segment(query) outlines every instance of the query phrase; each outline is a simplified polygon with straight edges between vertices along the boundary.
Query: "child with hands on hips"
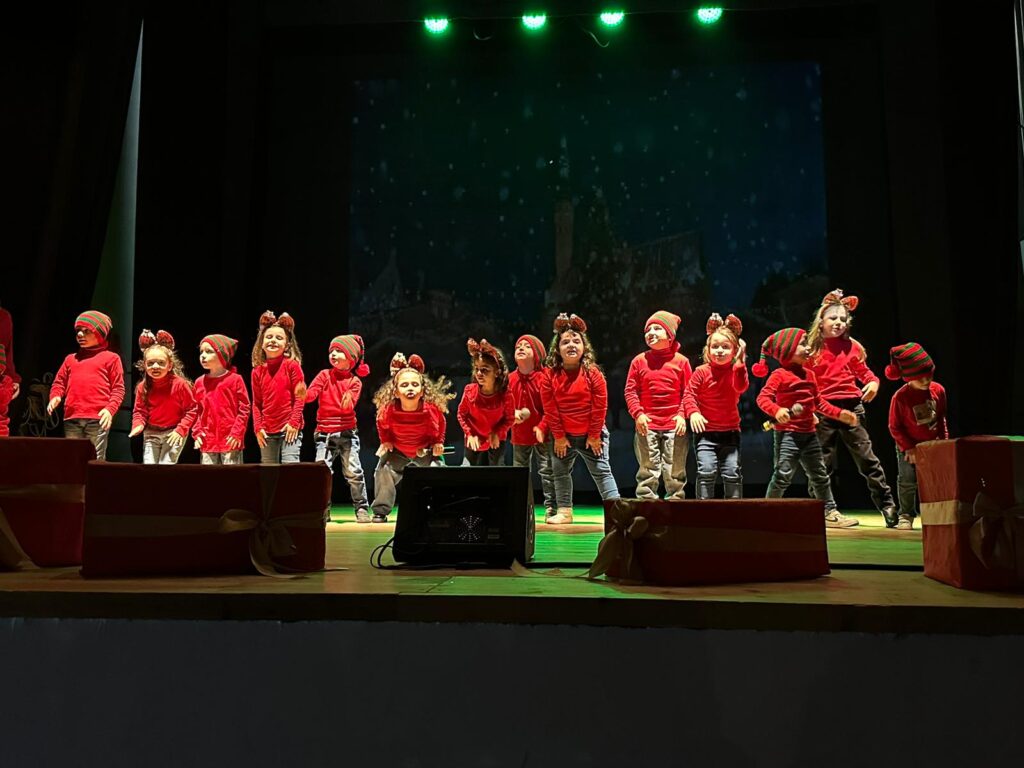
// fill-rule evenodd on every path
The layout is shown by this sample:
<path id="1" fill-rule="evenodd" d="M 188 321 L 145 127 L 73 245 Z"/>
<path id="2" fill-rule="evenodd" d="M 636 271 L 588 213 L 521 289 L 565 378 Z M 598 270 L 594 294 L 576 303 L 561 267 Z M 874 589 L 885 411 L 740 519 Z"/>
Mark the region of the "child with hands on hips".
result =
<path id="1" fill-rule="evenodd" d="M 162 329 L 155 334 L 144 328 L 139 338 L 139 345 L 144 357 L 135 365 L 144 375 L 143 380 L 136 386 L 130 438 L 143 433 L 143 464 L 176 464 L 196 416 L 197 408 L 191 383 L 185 376 L 182 363 L 176 353 L 173 336 Z"/>
<path id="2" fill-rule="evenodd" d="M 684 399 L 684 405 L 695 440 L 695 449 L 698 467 L 697 499 L 714 499 L 716 477 L 721 474 L 726 499 L 742 499 L 742 475 L 740 449 L 740 417 L 738 405 L 740 397 L 748 388 L 749 382 L 745 361 L 746 344 L 741 338 L 742 322 L 732 313 L 724 320 L 715 312 L 705 325 L 708 336 L 703 355 L 704 364 L 698 366 L 690 379 Z"/>
<path id="3" fill-rule="evenodd" d="M 236 465 L 242 463 L 242 451 L 245 433 L 251 409 L 251 404 L 244 380 L 231 363 L 238 346 L 237 340 L 222 334 L 209 334 L 199 344 L 199 364 L 208 372 L 194 384 L 193 392 L 197 403 L 197 416 L 193 431 L 193 439 L 200 454 L 201 465 Z"/>
<path id="4" fill-rule="evenodd" d="M 513 402 L 514 423 L 511 429 L 511 440 L 513 448 L 513 466 L 524 466 L 532 469 L 532 458 L 536 455 L 545 508 L 545 520 L 551 519 L 556 513 L 555 498 L 552 474 L 550 448 L 547 444 L 543 405 L 541 399 L 541 382 L 547 375 L 545 364 L 546 352 L 542 341 L 536 336 L 525 334 L 516 341 L 514 356 L 516 367 L 509 375 L 509 396 Z"/>
<path id="5" fill-rule="evenodd" d="M 505 439 L 514 421 L 513 402 L 508 392 L 508 371 L 502 352 L 484 339 L 478 342 L 471 338 L 467 342 L 467 349 L 471 358 L 473 381 L 466 385 L 457 412 L 458 421 L 464 432 L 465 456 L 466 462 L 471 465 L 496 466 L 504 464 Z"/>
<path id="6" fill-rule="evenodd" d="M 51 414 L 64 402 L 64 436 L 70 438 L 87 438 L 94 444 L 98 460 L 105 460 L 112 417 L 120 407 L 125 395 L 123 368 L 120 356 L 108 349 L 108 338 L 113 325 L 110 316 L 95 310 L 89 310 L 79 315 L 74 324 L 79 351 L 66 357 L 55 377 L 50 389 L 50 399 L 47 405 L 47 414 Z"/>
<path id="7" fill-rule="evenodd" d="M 301 355 L 295 334 L 295 321 L 287 312 L 278 317 L 268 309 L 260 318 L 260 330 L 252 352 L 252 372 L 251 376 L 253 419 L 253 426 L 261 452 L 261 464 L 299 463 L 306 388 L 301 363 Z"/>

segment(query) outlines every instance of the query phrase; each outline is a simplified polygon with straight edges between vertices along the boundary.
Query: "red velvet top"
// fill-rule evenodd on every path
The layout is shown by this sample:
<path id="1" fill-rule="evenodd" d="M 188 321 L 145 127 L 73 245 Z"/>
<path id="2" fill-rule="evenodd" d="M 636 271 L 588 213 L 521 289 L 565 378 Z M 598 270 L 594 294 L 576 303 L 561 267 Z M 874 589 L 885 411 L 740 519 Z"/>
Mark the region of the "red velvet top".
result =
<path id="1" fill-rule="evenodd" d="M 790 410 L 791 420 L 785 424 L 776 423 L 774 427 L 775 431 L 788 431 L 804 433 L 812 433 L 816 431 L 813 415 L 817 411 L 833 419 L 839 419 L 841 410 L 821 398 L 815 380 L 814 374 L 799 364 L 790 364 L 775 370 L 771 373 L 757 398 L 757 404 L 769 417 L 774 418 L 780 408 L 784 407 Z M 803 409 L 800 415 L 792 414 L 792 406 L 799 403 Z"/>

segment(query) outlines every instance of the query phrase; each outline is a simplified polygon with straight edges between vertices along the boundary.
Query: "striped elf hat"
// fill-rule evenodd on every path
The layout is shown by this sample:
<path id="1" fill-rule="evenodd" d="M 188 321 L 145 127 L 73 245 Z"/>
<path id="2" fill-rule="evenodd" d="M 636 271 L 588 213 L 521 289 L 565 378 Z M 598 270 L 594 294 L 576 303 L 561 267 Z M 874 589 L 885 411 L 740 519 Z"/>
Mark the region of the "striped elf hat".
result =
<path id="1" fill-rule="evenodd" d="M 6 349 L 4 344 L 0 343 L 0 376 L 5 372 L 7 365 L 7 358 Z"/>
<path id="2" fill-rule="evenodd" d="M 228 336 L 220 334 L 211 334 L 204 337 L 200 342 L 200 346 L 204 343 L 209 344 L 214 350 L 221 364 L 224 368 L 228 368 L 237 349 L 238 341 Z"/>
<path id="3" fill-rule="evenodd" d="M 665 311 L 657 311 L 647 320 L 644 326 L 645 330 L 653 324 L 659 325 L 665 329 L 671 342 L 675 340 L 678 328 L 681 321 L 680 317 L 672 313 Z"/>
<path id="4" fill-rule="evenodd" d="M 365 346 L 361 336 L 354 334 L 335 336 L 330 343 L 329 350 L 340 350 L 351 361 L 353 373 L 360 377 L 366 377 L 370 372 L 369 366 L 363 360 L 365 353 Z"/>
<path id="5" fill-rule="evenodd" d="M 933 360 L 920 344 L 913 342 L 891 347 L 890 354 L 891 363 L 885 367 L 885 374 L 888 379 L 910 381 L 923 378 L 932 375 L 935 368 Z"/>
<path id="6" fill-rule="evenodd" d="M 534 356 L 534 365 L 539 368 L 543 366 L 547 354 L 546 349 L 541 339 L 536 336 L 528 334 L 524 334 L 516 340 L 515 347 L 524 341 L 528 344 Z"/>
<path id="7" fill-rule="evenodd" d="M 75 323 L 75 330 L 82 329 L 92 330 L 105 340 L 108 336 L 113 324 L 112 320 L 109 316 L 96 310 L 87 310 L 77 317 Z"/>
<path id="8" fill-rule="evenodd" d="M 791 327 L 782 329 L 768 336 L 761 345 L 760 358 L 758 362 L 751 367 L 754 375 L 762 378 L 768 375 L 768 368 L 766 362 L 766 357 L 772 357 L 784 364 L 791 359 L 797 348 L 805 338 L 806 332 L 800 328 Z"/>

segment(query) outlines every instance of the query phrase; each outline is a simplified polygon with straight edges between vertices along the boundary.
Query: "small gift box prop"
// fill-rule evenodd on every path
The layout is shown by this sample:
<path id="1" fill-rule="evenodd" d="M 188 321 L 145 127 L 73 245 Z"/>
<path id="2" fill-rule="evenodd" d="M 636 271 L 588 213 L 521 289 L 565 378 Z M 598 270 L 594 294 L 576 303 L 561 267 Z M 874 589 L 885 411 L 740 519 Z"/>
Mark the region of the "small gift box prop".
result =
<path id="1" fill-rule="evenodd" d="M 624 581 L 671 586 L 776 581 L 811 578 L 829 573 L 823 502 L 815 500 L 765 500 L 648 501 L 622 499 L 605 502 L 605 532 L 590 573 L 591 579 L 601 574 Z"/>
<path id="2" fill-rule="evenodd" d="M 330 502 L 331 472 L 324 464 L 210 466 L 146 466 L 93 462 L 89 467 L 82 574 L 89 577 L 164 574 L 244 574 L 256 571 L 269 577 L 322 570 L 325 562 L 325 517 Z"/>
<path id="3" fill-rule="evenodd" d="M 925 575 L 957 587 L 980 590 L 1024 588 L 1024 441 L 986 436 L 924 442 L 916 447 L 916 461 Z"/>
<path id="4" fill-rule="evenodd" d="M 67 566 L 81 564 L 86 471 L 89 461 L 96 458 L 95 447 L 86 439 L 39 438 L 2 438 L 0 442 L 0 567 L 12 569 L 40 566 Z"/>

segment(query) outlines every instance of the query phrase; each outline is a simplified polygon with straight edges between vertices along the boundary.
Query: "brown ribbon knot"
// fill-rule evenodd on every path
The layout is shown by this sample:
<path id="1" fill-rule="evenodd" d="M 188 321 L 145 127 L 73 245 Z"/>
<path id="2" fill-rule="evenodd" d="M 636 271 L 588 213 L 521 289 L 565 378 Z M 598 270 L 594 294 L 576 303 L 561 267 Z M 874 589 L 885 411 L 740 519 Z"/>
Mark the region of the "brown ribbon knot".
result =
<path id="1" fill-rule="evenodd" d="M 971 550 L 986 567 L 992 569 L 997 568 L 1016 571 L 1017 579 L 1024 582 L 1024 503 L 1018 498 L 1017 502 L 1004 508 L 983 492 L 979 492 L 975 499 L 973 509 L 974 520 L 969 531 L 969 539 Z"/>
<path id="2" fill-rule="evenodd" d="M 634 542 L 644 537 L 649 528 L 649 521 L 634 511 L 633 504 L 623 501 L 617 501 L 612 505 L 611 516 L 612 528 L 600 542 L 597 554 L 588 574 L 588 578 L 593 579 L 608 572 L 614 563 L 620 562 L 619 577 L 624 580 L 643 582 L 643 572 L 635 553 Z"/>

